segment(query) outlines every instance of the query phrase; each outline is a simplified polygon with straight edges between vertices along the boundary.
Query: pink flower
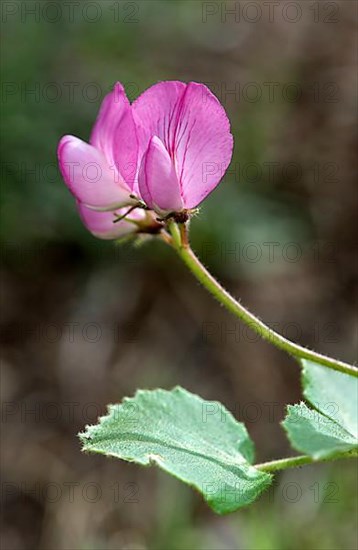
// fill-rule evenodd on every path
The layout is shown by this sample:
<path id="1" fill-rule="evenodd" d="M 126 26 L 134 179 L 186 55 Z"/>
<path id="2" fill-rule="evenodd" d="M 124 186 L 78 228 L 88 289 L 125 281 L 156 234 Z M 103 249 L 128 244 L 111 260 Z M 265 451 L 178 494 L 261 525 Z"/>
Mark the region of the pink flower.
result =
<path id="1" fill-rule="evenodd" d="M 104 99 L 88 144 L 73 136 L 67 135 L 60 140 L 58 151 L 60 169 L 66 184 L 76 199 L 81 217 L 87 228 L 94 234 L 102 238 L 115 238 L 139 229 L 132 221 L 146 219 L 150 225 L 152 219 L 139 210 L 142 201 L 161 216 L 193 209 L 218 185 L 231 160 L 233 142 L 228 119 L 223 108 L 217 99 L 204 85 L 172 81 L 156 84 L 143 93 L 131 106 L 120 83 Z M 124 220 L 115 222 L 119 215 L 126 214 L 122 207 L 139 206 L 130 216 L 131 221 Z"/>
<path id="2" fill-rule="evenodd" d="M 132 107 L 139 143 L 139 153 L 141 157 L 139 176 L 139 192 L 146 205 L 161 214 L 193 209 L 216 187 L 222 178 L 231 160 L 233 144 L 229 121 L 223 108 L 217 99 L 206 86 L 192 82 L 188 84 L 176 81 L 158 83 L 148 89 L 133 103 Z"/>

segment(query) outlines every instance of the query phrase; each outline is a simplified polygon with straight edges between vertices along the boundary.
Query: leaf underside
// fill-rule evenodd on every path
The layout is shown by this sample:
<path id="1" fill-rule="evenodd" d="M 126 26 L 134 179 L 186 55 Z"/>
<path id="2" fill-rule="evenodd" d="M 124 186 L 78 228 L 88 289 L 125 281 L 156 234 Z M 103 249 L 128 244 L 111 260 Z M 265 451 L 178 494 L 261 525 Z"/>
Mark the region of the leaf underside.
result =
<path id="1" fill-rule="evenodd" d="M 287 415 L 282 424 L 294 449 L 309 455 L 316 460 L 330 457 L 337 453 L 356 450 L 358 446 L 357 437 L 357 430 L 358 412 L 357 407 L 358 385 L 358 379 L 349 375 L 333 370 L 307 360 L 302 360 L 303 371 L 302 375 L 303 393 L 307 400 L 314 406 L 313 410 L 303 403 L 288 407 Z"/>
<path id="2" fill-rule="evenodd" d="M 197 489 L 215 512 L 223 514 L 231 512 L 254 501 L 271 482 L 271 475 L 258 470 L 251 464 L 254 458 L 253 444 L 243 424 L 235 420 L 231 413 L 218 402 L 207 401 L 179 387 L 169 391 L 160 389 L 154 390 L 139 390 L 133 398 L 125 398 L 121 404 L 109 406 L 108 414 L 100 419 L 99 424 L 86 427 L 85 433 L 79 434 L 85 451 L 100 453 L 147 466 L 154 464 L 186 483 Z"/>
<path id="3" fill-rule="evenodd" d="M 339 424 L 355 437 L 358 438 L 358 378 L 336 371 L 306 360 L 302 360 L 303 370 L 302 377 L 302 381 L 304 389 L 304 395 L 310 403 L 324 414 Z"/>
<path id="4" fill-rule="evenodd" d="M 303 402 L 292 406 L 288 406 L 288 413 L 283 423 L 283 425 L 287 432 L 290 441 L 293 447 L 317 460 L 328 457 L 337 453 L 353 450 L 356 446 L 356 439 L 339 425 L 319 412 L 308 407 Z"/>

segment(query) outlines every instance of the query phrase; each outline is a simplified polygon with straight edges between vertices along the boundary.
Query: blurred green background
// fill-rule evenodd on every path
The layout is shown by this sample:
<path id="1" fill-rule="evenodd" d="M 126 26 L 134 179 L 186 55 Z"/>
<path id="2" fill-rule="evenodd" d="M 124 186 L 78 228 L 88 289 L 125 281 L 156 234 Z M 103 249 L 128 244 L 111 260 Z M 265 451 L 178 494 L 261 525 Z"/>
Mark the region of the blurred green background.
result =
<path id="1" fill-rule="evenodd" d="M 150 549 L 345 550 L 357 548 L 356 463 L 316 465 L 278 475 L 273 489 L 252 506 L 227 517 L 214 516 L 197 494 L 159 471 L 81 454 L 76 432 L 105 412 L 106 404 L 133 394 L 136 388 L 170 387 L 179 384 L 205 398 L 221 400 L 246 425 L 255 442 L 259 462 L 291 454 L 280 425 L 286 403 L 300 400 L 299 370 L 292 360 L 256 338 L 200 288 L 171 251 L 155 240 L 137 248 L 95 240 L 81 225 L 73 200 L 61 180 L 56 165 L 56 145 L 63 134 L 73 134 L 87 141 L 103 97 L 119 79 L 132 100 L 151 84 L 166 79 L 206 82 L 227 109 L 235 139 L 235 152 L 229 172 L 192 222 L 192 244 L 205 263 L 244 304 L 285 335 L 316 350 L 354 362 L 357 346 L 355 295 L 357 280 L 355 120 L 357 83 L 357 62 L 355 34 L 356 2 L 238 2 L 160 1 L 110 2 L 2 2 L 2 11 L 2 279 L 2 380 L 3 420 L 2 471 L 3 523 L 2 546 L 5 550 L 33 549 L 84 550 Z"/>

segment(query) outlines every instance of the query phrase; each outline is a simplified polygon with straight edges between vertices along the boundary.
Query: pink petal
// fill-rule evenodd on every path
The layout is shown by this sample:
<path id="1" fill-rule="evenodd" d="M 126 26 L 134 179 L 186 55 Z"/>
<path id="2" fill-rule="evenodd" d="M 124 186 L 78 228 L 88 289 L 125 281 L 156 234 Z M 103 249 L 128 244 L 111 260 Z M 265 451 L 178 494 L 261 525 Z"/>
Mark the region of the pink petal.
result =
<path id="1" fill-rule="evenodd" d="M 230 132 L 230 124 L 224 109 L 218 100 L 206 86 L 192 82 L 188 84 L 181 104 L 180 115 L 176 130 L 174 143 L 177 172 L 181 185 L 183 200 L 186 208 L 194 208 L 218 185 L 231 161 L 233 145 L 233 138 Z"/>
<path id="2" fill-rule="evenodd" d="M 110 169 L 103 153 L 92 146 L 73 136 L 64 136 L 60 141 L 58 148 L 58 154 L 60 169 L 65 182 L 72 193 L 79 201 L 94 209 L 103 210 L 112 210 L 121 206 L 134 203 L 129 197 L 130 191 L 120 179 L 119 174 L 114 169 Z"/>
<path id="3" fill-rule="evenodd" d="M 217 99 L 205 85 L 194 83 L 185 84 L 180 82 L 173 81 L 160 83 L 146 90 L 132 105 L 134 118 L 137 126 L 140 150 L 140 155 L 153 135 L 157 135 L 163 143 L 174 163 L 181 190 L 182 200 L 185 208 L 194 208 L 216 187 L 223 176 L 231 160 L 233 144 L 229 121 L 223 108 Z"/>
<path id="4" fill-rule="evenodd" d="M 119 216 L 124 214 L 127 208 L 121 209 L 116 212 L 101 212 L 90 209 L 81 203 L 77 203 L 78 209 L 83 223 L 90 232 L 95 236 L 102 239 L 116 239 L 135 232 L 137 228 L 135 224 L 124 220 L 114 223 L 117 214 Z M 137 210 L 131 213 L 130 218 L 136 218 L 139 216 L 144 217 L 144 211 L 137 211 Z"/>
<path id="5" fill-rule="evenodd" d="M 139 188 L 141 196 L 146 204 L 151 208 L 161 213 L 183 210 L 183 204 L 180 193 L 179 183 L 176 174 L 174 165 L 168 153 L 161 140 L 155 135 L 151 140 L 148 148 L 143 158 L 141 168 L 139 174 Z"/>
<path id="6" fill-rule="evenodd" d="M 132 109 L 135 122 L 137 126 L 137 131 L 139 142 L 139 156 L 143 155 L 147 148 L 150 140 L 154 135 L 158 136 L 165 146 L 169 154 L 172 150 L 180 102 L 187 85 L 185 83 L 177 81 L 165 81 L 157 84 L 151 87 L 138 97 L 136 101 L 132 104 Z"/>
<path id="7" fill-rule="evenodd" d="M 108 94 L 103 101 L 95 124 L 91 134 L 90 143 L 95 147 L 103 152 L 110 166 L 115 166 L 120 174 L 131 190 L 133 189 L 137 170 L 138 156 L 138 141 L 130 104 L 126 96 L 123 86 L 118 81 L 114 87 L 113 91 Z"/>

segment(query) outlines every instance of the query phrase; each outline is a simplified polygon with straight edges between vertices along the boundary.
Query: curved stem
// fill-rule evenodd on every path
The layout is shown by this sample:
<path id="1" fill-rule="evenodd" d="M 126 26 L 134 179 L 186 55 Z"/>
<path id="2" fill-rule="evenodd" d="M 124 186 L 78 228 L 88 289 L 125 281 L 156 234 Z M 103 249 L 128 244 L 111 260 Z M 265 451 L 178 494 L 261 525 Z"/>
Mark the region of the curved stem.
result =
<path id="1" fill-rule="evenodd" d="M 343 458 L 352 458 L 357 457 L 357 451 L 349 451 L 347 452 L 339 453 L 323 458 L 319 460 L 315 460 L 311 457 L 307 455 L 303 455 L 281 459 L 271 461 L 259 464 L 253 465 L 258 469 L 262 471 L 269 472 L 273 472 L 293 468 L 299 467 L 304 465 L 319 462 L 323 462 L 335 460 Z"/>
<path id="2" fill-rule="evenodd" d="M 233 298 L 208 271 L 191 249 L 187 237 L 184 240 L 182 236 L 186 229 L 182 223 L 180 231 L 176 223 L 171 222 L 169 225 L 169 230 L 173 238 L 172 245 L 176 250 L 184 262 L 201 284 L 224 306 L 263 338 L 282 350 L 296 358 L 307 359 L 343 373 L 358 377 L 358 369 L 355 367 L 343 362 L 318 353 L 301 346 L 289 340 L 269 327 L 253 314 L 246 309 L 241 303 Z"/>

